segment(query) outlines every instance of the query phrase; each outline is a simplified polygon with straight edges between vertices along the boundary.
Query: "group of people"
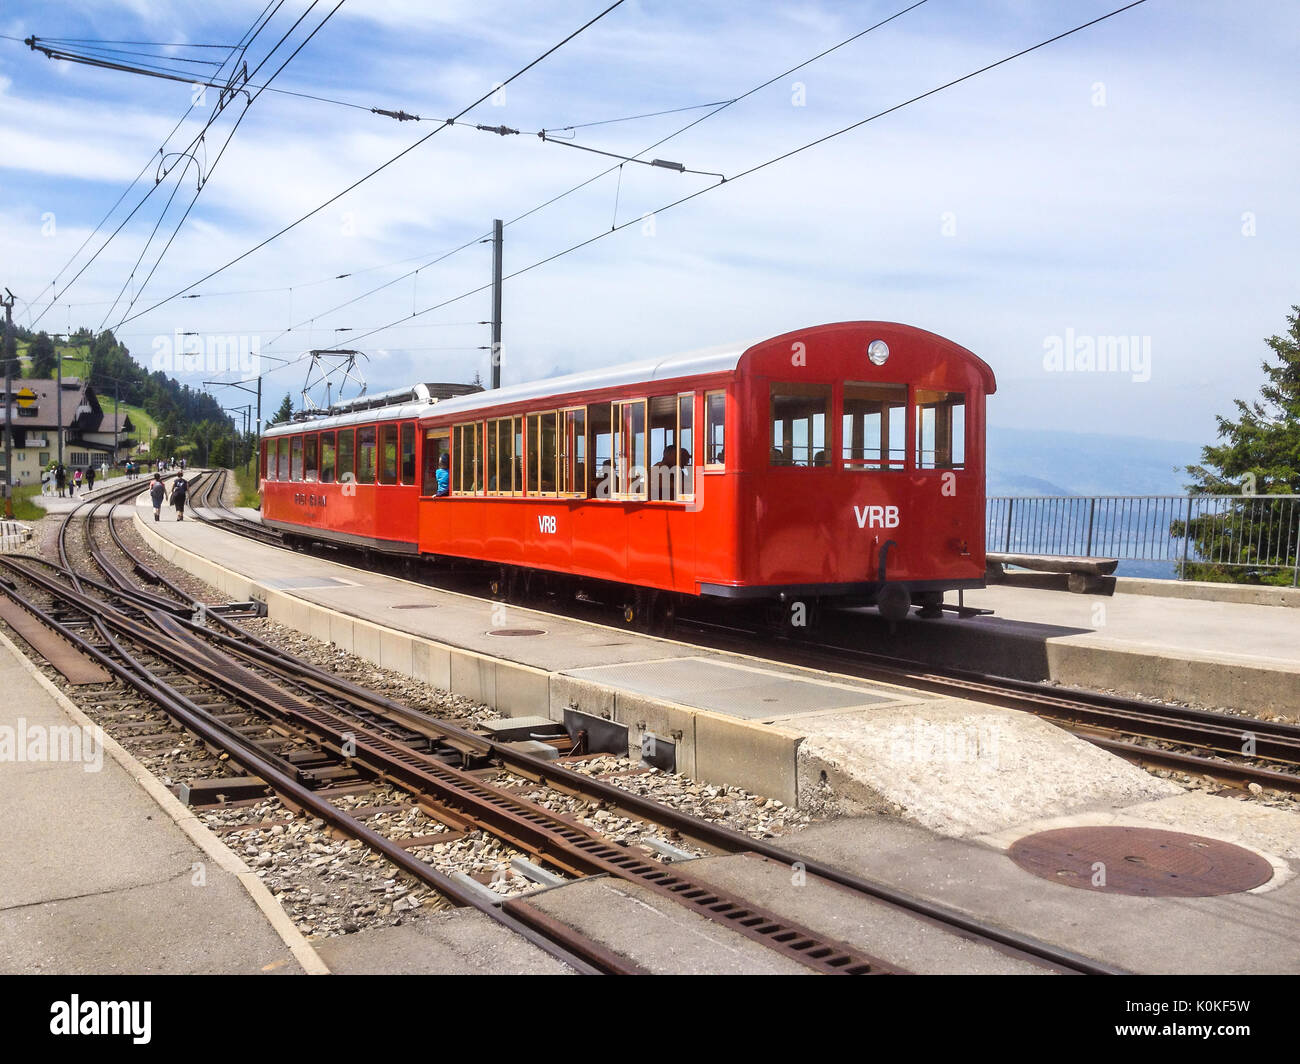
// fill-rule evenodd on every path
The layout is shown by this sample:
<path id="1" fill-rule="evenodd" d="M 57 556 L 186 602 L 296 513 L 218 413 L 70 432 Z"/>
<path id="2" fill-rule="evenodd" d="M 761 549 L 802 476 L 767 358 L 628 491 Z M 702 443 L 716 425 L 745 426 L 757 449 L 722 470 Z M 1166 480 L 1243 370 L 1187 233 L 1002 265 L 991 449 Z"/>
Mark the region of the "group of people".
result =
<path id="1" fill-rule="evenodd" d="M 88 491 L 93 489 L 96 477 L 95 466 L 75 467 L 70 476 L 66 467 L 61 463 L 56 463 L 53 467 L 42 474 L 42 495 L 56 495 L 61 498 L 68 497 L 67 493 L 74 497 L 82 489 Z"/>
<path id="2" fill-rule="evenodd" d="M 96 467 L 92 465 L 74 467 L 71 471 L 61 462 L 54 462 L 41 475 L 41 493 L 46 496 L 75 497 L 79 492 L 92 490 L 98 475 Z M 147 463 L 146 469 L 160 473 L 176 468 L 183 473 L 186 467 L 185 459 L 175 460 L 160 459 Z M 122 467 L 127 480 L 138 480 L 141 470 L 140 464 L 128 459 Z"/>
<path id="3" fill-rule="evenodd" d="M 184 521 L 184 510 L 188 489 L 188 483 L 185 478 L 182 463 L 182 467 L 171 487 L 170 496 L 161 476 L 161 471 L 155 472 L 149 488 L 150 498 L 154 508 L 154 521 L 160 521 L 163 504 L 169 498 L 176 511 L 176 521 Z"/>

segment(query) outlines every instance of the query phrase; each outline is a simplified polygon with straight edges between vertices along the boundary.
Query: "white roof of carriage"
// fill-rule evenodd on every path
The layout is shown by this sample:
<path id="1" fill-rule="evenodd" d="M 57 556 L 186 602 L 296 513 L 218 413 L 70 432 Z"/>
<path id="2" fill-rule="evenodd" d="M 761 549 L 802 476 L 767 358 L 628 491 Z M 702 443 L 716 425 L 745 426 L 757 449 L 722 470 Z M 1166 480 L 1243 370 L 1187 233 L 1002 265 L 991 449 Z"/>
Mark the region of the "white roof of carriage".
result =
<path id="1" fill-rule="evenodd" d="M 753 343 L 733 344 L 649 360 L 590 370 L 458 396 L 435 402 L 414 402 L 274 425 L 267 428 L 263 434 L 269 437 L 351 425 L 421 417 L 453 415 L 533 400 L 551 399 L 599 389 L 670 380 L 735 370 L 742 355 Z"/>

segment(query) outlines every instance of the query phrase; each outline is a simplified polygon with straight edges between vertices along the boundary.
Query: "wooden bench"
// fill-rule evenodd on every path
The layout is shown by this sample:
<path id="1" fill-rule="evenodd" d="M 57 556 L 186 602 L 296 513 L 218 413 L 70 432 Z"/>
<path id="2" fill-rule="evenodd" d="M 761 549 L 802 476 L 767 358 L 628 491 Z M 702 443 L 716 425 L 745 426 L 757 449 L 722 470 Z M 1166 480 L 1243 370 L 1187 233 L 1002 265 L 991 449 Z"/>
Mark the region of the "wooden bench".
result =
<path id="1" fill-rule="evenodd" d="M 1105 578 L 1114 575 L 1119 559 L 1078 556 L 1039 555 L 987 552 L 986 563 L 991 578 L 1005 577 L 1005 567 L 1009 565 L 1034 571 L 1066 575 L 1068 589 L 1079 594 L 1101 590 L 1106 586 Z"/>

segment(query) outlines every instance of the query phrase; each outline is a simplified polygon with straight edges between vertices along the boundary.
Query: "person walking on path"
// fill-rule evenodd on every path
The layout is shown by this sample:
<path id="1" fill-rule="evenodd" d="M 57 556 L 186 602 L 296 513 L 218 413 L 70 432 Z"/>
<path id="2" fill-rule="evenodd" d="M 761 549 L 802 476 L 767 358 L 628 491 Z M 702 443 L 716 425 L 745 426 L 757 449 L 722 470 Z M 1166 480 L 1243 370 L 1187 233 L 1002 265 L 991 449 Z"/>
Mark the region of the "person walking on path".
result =
<path id="1" fill-rule="evenodd" d="M 176 521 L 184 521 L 184 509 L 188 486 L 182 470 L 178 475 L 173 485 L 171 493 L 171 499 L 176 511 Z"/>
<path id="2" fill-rule="evenodd" d="M 87 467 L 85 479 L 87 493 L 93 491 L 96 475 L 93 464 Z"/>
<path id="3" fill-rule="evenodd" d="M 166 489 L 159 473 L 155 473 L 149 489 L 150 498 L 154 508 L 154 522 L 160 521 L 161 510 L 166 496 Z"/>
<path id="4" fill-rule="evenodd" d="M 80 489 L 84 478 L 82 469 L 79 467 L 74 471 L 72 492 L 74 498 Z"/>
<path id="5" fill-rule="evenodd" d="M 65 491 L 67 484 L 67 474 L 66 469 L 62 463 L 59 463 L 56 468 L 55 475 L 55 481 L 58 497 L 62 498 L 65 497 Z"/>

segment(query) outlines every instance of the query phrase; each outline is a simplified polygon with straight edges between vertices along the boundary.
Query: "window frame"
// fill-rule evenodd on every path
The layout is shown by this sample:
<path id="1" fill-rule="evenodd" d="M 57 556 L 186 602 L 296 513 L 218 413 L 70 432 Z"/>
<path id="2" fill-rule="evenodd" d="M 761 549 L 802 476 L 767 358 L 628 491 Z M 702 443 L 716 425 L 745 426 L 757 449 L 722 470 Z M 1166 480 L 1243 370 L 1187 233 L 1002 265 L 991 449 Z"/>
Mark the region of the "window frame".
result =
<path id="1" fill-rule="evenodd" d="M 400 463 L 399 446 L 399 426 L 395 421 L 377 423 L 376 442 L 376 483 L 381 486 L 397 486 L 399 482 Z M 391 475 L 388 464 L 388 452 L 391 445 L 392 456 Z"/>
<path id="2" fill-rule="evenodd" d="M 915 387 L 909 390 L 909 416 L 912 421 L 910 457 L 913 469 L 918 472 L 964 472 L 968 469 L 969 433 L 969 420 L 967 416 L 970 392 L 963 390 Z M 929 464 L 923 463 L 924 411 L 928 409 L 935 411 L 935 435 L 934 460 Z M 949 461 L 945 464 L 938 464 L 939 449 L 938 444 L 939 425 L 938 409 L 942 404 L 948 407 L 947 446 Z M 958 436 L 954 429 L 952 412 L 955 405 L 950 401 L 953 396 L 960 396 L 961 416 L 961 464 L 954 464 L 952 458 Z M 921 398 L 923 394 L 938 395 L 946 398 L 925 403 Z"/>
<path id="3" fill-rule="evenodd" d="M 304 471 L 303 480 L 306 482 L 319 483 L 319 433 L 309 433 L 304 435 L 303 455 Z"/>
<path id="4" fill-rule="evenodd" d="M 910 446 L 912 415 L 912 387 L 904 382 L 887 381 L 845 380 L 839 386 L 839 417 L 836 427 L 837 435 L 837 467 L 849 472 L 884 473 L 904 473 L 914 468 Z M 902 388 L 901 404 L 903 416 L 902 443 L 902 458 L 896 462 L 890 455 L 891 450 L 887 433 L 882 432 L 880 439 L 881 458 L 874 464 L 868 464 L 871 460 L 846 457 L 847 445 L 844 438 L 845 418 L 850 416 L 844 408 L 848 399 L 846 393 L 850 387 L 881 388 Z"/>
<path id="5" fill-rule="evenodd" d="M 560 411 L 554 410 L 529 412 L 524 418 L 525 424 L 524 455 L 525 493 L 528 497 L 555 498 L 559 495 Z M 551 419 L 551 431 L 552 453 L 550 460 L 551 490 L 545 490 L 542 474 L 547 463 L 544 456 L 543 443 L 545 436 L 543 429 L 543 419 Z"/>
<path id="6" fill-rule="evenodd" d="M 611 500 L 649 502 L 649 465 L 644 461 L 638 467 L 634 460 L 636 454 L 628 452 L 625 440 L 624 423 L 625 412 L 640 407 L 640 435 L 642 439 L 643 455 L 648 461 L 649 451 L 648 398 L 636 398 L 611 401 L 611 453 L 615 477 L 614 489 L 611 493 Z M 631 490 L 637 482 L 631 475 L 636 468 L 643 470 L 639 479 L 639 490 Z M 633 439 L 639 433 L 633 433 Z"/>
<path id="7" fill-rule="evenodd" d="M 424 429 L 419 464 L 421 474 L 419 486 L 421 498 L 448 498 L 452 495 L 454 486 L 454 468 L 451 460 L 453 427 L 435 427 Z M 446 453 L 449 458 L 448 471 L 449 475 L 448 492 L 447 496 L 437 496 L 437 459 L 430 465 L 430 457 Z M 437 441 L 445 441 L 442 447 L 433 446 Z"/>
<path id="8" fill-rule="evenodd" d="M 717 472 L 726 470 L 725 453 L 728 445 L 726 441 L 727 429 L 727 389 L 706 389 L 703 393 L 703 408 L 705 433 L 704 438 L 705 461 L 702 467 L 705 472 Z M 711 400 L 718 396 L 721 400 L 722 456 L 723 462 L 711 461 L 714 423 L 711 416 Z"/>
<path id="9" fill-rule="evenodd" d="M 356 427 L 351 427 L 338 430 L 336 440 L 336 482 L 340 484 L 356 484 Z M 346 467 L 341 459 L 345 451 L 343 444 L 345 437 L 349 443 L 346 449 L 348 460 Z M 345 474 L 348 479 L 344 480 Z"/>
<path id="10" fill-rule="evenodd" d="M 319 463 L 319 482 L 323 484 L 331 484 L 336 482 L 337 474 L 337 460 L 336 439 L 335 430 L 321 431 L 318 447 Z M 328 466 L 325 458 L 327 447 L 330 455 Z M 329 476 L 325 476 L 327 469 Z"/>
<path id="11" fill-rule="evenodd" d="M 412 487 L 418 485 L 420 472 L 416 427 L 415 421 L 401 421 L 399 425 L 397 456 L 398 470 L 398 482 L 400 486 Z M 407 462 L 408 456 L 410 464 L 410 472 L 408 477 L 407 470 Z M 409 442 L 409 457 L 407 448 Z"/>
<path id="12" fill-rule="evenodd" d="M 378 474 L 378 442 L 379 436 L 377 422 L 356 427 L 355 476 L 357 484 L 374 485 Z M 370 456 L 370 467 L 369 476 L 363 476 L 363 463 L 368 445 Z M 364 437 L 367 432 L 370 436 L 370 443 L 366 445 Z"/>
<path id="13" fill-rule="evenodd" d="M 482 421 L 456 424 L 452 428 L 452 477 L 450 495 L 455 496 L 480 496 L 484 494 L 485 484 L 482 478 L 483 470 L 483 445 L 485 434 Z M 473 453 L 466 455 L 464 443 L 466 437 L 474 442 Z M 467 474 L 470 479 L 469 487 L 464 486 Z"/>
<path id="14" fill-rule="evenodd" d="M 556 481 L 557 497 L 584 499 L 588 497 L 587 484 L 589 458 L 587 405 L 583 404 L 560 408 L 557 412 L 557 431 L 563 430 L 557 438 L 557 477 Z M 575 463 L 576 455 L 571 455 L 567 449 L 570 443 L 581 446 L 582 475 L 578 477 Z M 580 429 L 575 433 L 569 432 L 573 414 L 579 414 Z M 581 488 L 573 489 L 574 484 L 580 484 Z M 564 485 L 569 485 L 570 490 L 565 490 Z"/>

